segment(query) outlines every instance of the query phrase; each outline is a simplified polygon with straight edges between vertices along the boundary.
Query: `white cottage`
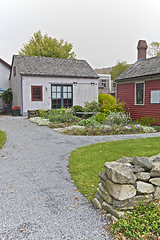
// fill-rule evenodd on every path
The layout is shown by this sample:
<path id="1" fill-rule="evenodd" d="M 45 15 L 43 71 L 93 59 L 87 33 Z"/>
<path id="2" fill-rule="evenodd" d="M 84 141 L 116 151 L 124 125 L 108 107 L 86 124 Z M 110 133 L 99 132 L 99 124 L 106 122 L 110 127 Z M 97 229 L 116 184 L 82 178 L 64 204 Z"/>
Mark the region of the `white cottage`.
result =
<path id="1" fill-rule="evenodd" d="M 63 59 L 51 58 L 47 57 L 29 56 L 14 55 L 13 57 L 10 77 L 11 81 L 11 86 L 13 94 L 13 105 L 18 105 L 21 109 L 21 114 L 26 116 L 28 110 L 44 109 L 46 110 L 56 108 L 66 107 L 70 107 L 74 105 L 83 105 L 87 101 L 91 102 L 92 100 L 98 101 L 98 76 L 91 67 L 85 60 Z"/>
<path id="2" fill-rule="evenodd" d="M 9 75 L 11 66 L 3 60 L 0 57 L 0 95 L 6 90 L 10 87 L 9 84 Z M 4 104 L 1 98 L 0 100 L 0 111 L 2 110 L 4 106 L 3 106 Z"/>

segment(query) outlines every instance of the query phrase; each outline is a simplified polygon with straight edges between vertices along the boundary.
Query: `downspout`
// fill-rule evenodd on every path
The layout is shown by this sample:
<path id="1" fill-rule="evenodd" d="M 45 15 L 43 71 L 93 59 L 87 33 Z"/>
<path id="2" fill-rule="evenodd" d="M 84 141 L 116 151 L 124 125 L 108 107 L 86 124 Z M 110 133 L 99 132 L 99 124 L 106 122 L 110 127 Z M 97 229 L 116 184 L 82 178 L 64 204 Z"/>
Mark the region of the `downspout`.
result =
<path id="1" fill-rule="evenodd" d="M 21 105 L 22 113 L 22 117 L 23 115 L 23 78 L 21 74 L 21 101 L 22 107 Z"/>

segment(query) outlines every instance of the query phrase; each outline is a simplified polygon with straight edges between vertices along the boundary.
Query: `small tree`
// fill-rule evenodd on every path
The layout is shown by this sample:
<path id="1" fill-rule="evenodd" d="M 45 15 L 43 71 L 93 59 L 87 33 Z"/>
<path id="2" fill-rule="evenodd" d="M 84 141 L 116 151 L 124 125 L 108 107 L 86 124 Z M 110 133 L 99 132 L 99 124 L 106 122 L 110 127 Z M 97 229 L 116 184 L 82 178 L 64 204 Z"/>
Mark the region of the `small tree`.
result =
<path id="1" fill-rule="evenodd" d="M 11 102 L 13 98 L 13 96 L 11 88 L 8 88 L 7 90 L 3 92 L 0 96 L 0 98 L 2 98 L 5 103 L 11 103 Z"/>
<path id="2" fill-rule="evenodd" d="M 48 57 L 63 58 L 67 58 L 74 59 L 75 57 L 75 53 L 71 51 L 73 47 L 71 43 L 69 43 L 63 39 L 59 39 L 61 40 L 59 41 L 55 38 L 50 37 L 46 34 L 43 36 L 40 30 L 39 32 L 34 33 L 27 44 L 23 44 L 23 48 L 18 52 L 20 55 L 37 56 Z"/>
<path id="3" fill-rule="evenodd" d="M 115 65 L 117 66 L 114 66 L 110 72 L 111 76 L 112 81 L 113 80 L 116 79 L 119 75 L 128 69 L 131 65 L 132 64 L 129 64 L 125 61 L 120 62 L 119 60 L 117 64 Z"/>
<path id="4" fill-rule="evenodd" d="M 149 44 L 148 51 L 147 51 L 149 56 L 151 57 L 160 56 L 160 43 L 158 42 L 151 42 L 153 43 Z"/>

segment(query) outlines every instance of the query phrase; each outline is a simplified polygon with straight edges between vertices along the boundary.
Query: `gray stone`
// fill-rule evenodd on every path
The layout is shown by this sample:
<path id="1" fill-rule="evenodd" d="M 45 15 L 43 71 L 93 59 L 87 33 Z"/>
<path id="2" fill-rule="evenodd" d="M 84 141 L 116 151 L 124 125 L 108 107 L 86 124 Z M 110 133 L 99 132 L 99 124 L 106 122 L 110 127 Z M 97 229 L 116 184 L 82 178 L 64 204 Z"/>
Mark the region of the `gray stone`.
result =
<path id="1" fill-rule="evenodd" d="M 107 179 L 107 176 L 105 172 L 99 172 L 99 173 L 100 180 L 101 178 L 104 183 Z"/>
<path id="2" fill-rule="evenodd" d="M 96 193 L 96 197 L 98 201 L 102 204 L 104 200 L 103 199 L 98 193 L 97 191 Z"/>
<path id="3" fill-rule="evenodd" d="M 112 224 L 118 221 L 118 218 L 117 218 L 111 214 L 109 212 L 106 216 L 108 220 L 109 220 L 113 223 Z"/>
<path id="4" fill-rule="evenodd" d="M 148 181 L 154 185 L 159 186 L 160 186 L 160 178 L 152 178 Z"/>
<path id="5" fill-rule="evenodd" d="M 146 203 L 150 202 L 153 198 L 153 194 L 145 194 L 147 195 L 142 195 L 134 196 L 133 198 L 126 200 L 121 201 L 113 200 L 113 204 L 114 208 L 117 208 L 121 209 L 126 210 L 132 209 L 142 201 L 145 203 Z"/>
<path id="6" fill-rule="evenodd" d="M 131 198 L 136 195 L 136 190 L 134 186 L 133 185 L 123 184 L 118 184 L 111 182 L 108 178 L 105 183 L 105 187 L 110 195 L 114 198 L 118 200 L 123 200 Z"/>
<path id="7" fill-rule="evenodd" d="M 148 181 L 150 177 L 150 173 L 146 172 L 139 172 L 134 174 L 136 175 L 136 176 L 138 180 L 144 181 L 147 182 Z"/>
<path id="8" fill-rule="evenodd" d="M 132 165 L 131 168 L 132 172 L 135 173 L 140 172 L 144 172 L 145 170 L 145 169 L 137 165 Z"/>
<path id="9" fill-rule="evenodd" d="M 157 187 L 155 193 L 154 194 L 154 198 L 160 200 L 160 187 Z"/>
<path id="10" fill-rule="evenodd" d="M 102 209 L 106 210 L 106 211 L 114 216 L 119 219 L 120 217 L 124 217 L 125 215 L 125 213 L 124 212 L 120 212 L 116 210 L 110 205 L 105 202 L 103 202 L 102 207 Z"/>
<path id="11" fill-rule="evenodd" d="M 135 184 L 136 179 L 137 179 L 128 165 L 116 162 L 107 162 L 104 164 L 105 170 L 106 168 L 106 173 L 108 177 L 112 182 L 122 184 Z"/>
<path id="12" fill-rule="evenodd" d="M 160 156 L 156 156 L 153 160 L 153 162 L 160 162 Z"/>
<path id="13" fill-rule="evenodd" d="M 102 209 L 102 205 L 101 204 L 98 200 L 97 198 L 94 198 L 92 201 L 95 207 L 99 209 Z"/>
<path id="14" fill-rule="evenodd" d="M 133 158 L 131 157 L 127 157 L 123 156 L 123 157 L 117 160 L 116 162 L 121 163 L 132 163 L 133 162 Z"/>
<path id="15" fill-rule="evenodd" d="M 138 181 L 136 182 L 137 186 L 137 193 L 142 194 L 147 194 L 152 193 L 156 190 L 155 189 L 152 184 L 147 183 L 140 181 Z"/>
<path id="16" fill-rule="evenodd" d="M 153 162 L 152 165 L 152 169 L 150 173 L 151 175 L 151 177 L 160 177 L 160 162 Z"/>
<path id="17" fill-rule="evenodd" d="M 133 159 L 133 163 L 136 165 L 138 165 L 143 168 L 147 171 L 151 170 L 152 166 L 147 157 L 141 157 L 135 156 Z"/>
<path id="18" fill-rule="evenodd" d="M 105 193 L 100 190 L 100 188 L 98 188 L 97 191 L 98 195 L 105 201 L 110 204 L 112 204 L 113 201 L 112 198 L 106 190 Z M 103 189 L 104 189 L 104 188 L 103 187 Z"/>

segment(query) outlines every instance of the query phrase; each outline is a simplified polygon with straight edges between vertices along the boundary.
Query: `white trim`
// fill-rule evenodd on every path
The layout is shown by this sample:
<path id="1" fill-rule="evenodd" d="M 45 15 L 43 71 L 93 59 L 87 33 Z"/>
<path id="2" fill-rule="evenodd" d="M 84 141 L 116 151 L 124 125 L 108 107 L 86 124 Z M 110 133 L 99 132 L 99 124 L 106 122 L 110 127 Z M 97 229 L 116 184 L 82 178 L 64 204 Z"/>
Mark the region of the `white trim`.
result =
<path id="1" fill-rule="evenodd" d="M 135 88 L 134 101 L 134 105 L 139 106 L 144 106 L 145 104 L 145 81 L 138 81 L 134 82 L 135 84 Z M 137 104 L 136 101 L 136 85 L 142 83 L 144 84 L 143 93 L 143 104 Z"/>

